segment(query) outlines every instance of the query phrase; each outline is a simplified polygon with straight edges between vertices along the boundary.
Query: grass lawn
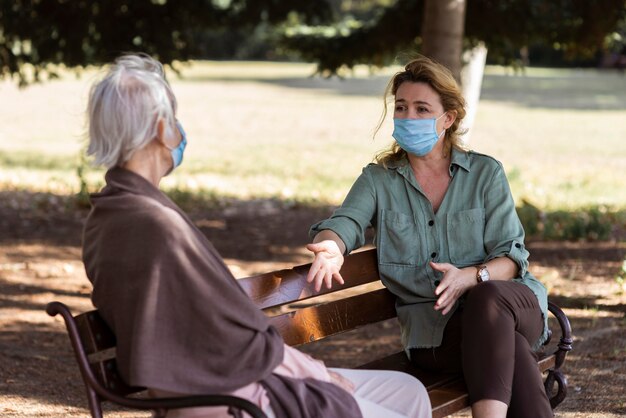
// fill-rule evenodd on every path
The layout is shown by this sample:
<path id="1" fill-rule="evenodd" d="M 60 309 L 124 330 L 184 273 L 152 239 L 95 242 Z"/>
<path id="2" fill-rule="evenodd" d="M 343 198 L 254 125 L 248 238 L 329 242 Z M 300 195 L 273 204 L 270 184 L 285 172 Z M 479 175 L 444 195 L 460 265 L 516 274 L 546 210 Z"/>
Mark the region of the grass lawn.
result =
<path id="1" fill-rule="evenodd" d="M 382 110 L 382 93 L 394 67 L 371 76 L 363 67 L 345 80 L 312 78 L 313 64 L 236 62 L 195 62 L 182 68 L 182 79 L 172 75 L 170 79 L 179 102 L 179 118 L 185 126 L 190 141 L 182 167 L 164 181 L 164 187 L 211 196 L 266 197 L 335 204 L 339 203 L 364 165 L 391 142 L 391 118 L 387 118 L 375 139 L 371 136 Z M 483 83 L 482 97 L 470 141 L 470 148 L 492 155 L 504 163 L 517 201 L 525 200 L 545 209 L 570 209 L 602 204 L 617 208 L 626 208 L 626 189 L 623 175 L 626 159 L 626 77 L 617 73 L 592 70 L 561 70 L 528 68 L 524 75 L 515 75 L 503 68 L 488 66 Z M 60 79 L 20 89 L 7 80 L 0 84 L 0 189 L 23 189 L 64 194 L 76 193 L 79 187 L 75 169 L 83 142 L 84 110 L 89 87 L 97 73 L 89 69 L 78 78 L 70 72 Z M 97 188 L 101 173 L 90 171 L 90 187 Z"/>

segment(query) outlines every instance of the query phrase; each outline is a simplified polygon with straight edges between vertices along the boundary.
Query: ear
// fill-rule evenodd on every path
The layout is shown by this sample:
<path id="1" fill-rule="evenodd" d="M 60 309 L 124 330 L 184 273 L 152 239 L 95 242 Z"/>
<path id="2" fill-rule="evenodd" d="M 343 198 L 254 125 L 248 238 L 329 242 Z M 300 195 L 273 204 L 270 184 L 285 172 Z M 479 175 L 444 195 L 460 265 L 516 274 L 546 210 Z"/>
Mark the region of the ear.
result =
<path id="1" fill-rule="evenodd" d="M 457 111 L 455 110 L 451 110 L 446 113 L 446 116 L 444 122 L 444 128 L 447 129 L 453 124 L 456 119 L 457 115 Z"/>
<path id="2" fill-rule="evenodd" d="M 167 146 L 166 137 L 167 127 L 164 119 L 160 118 L 157 122 L 157 125 L 156 140 Z"/>

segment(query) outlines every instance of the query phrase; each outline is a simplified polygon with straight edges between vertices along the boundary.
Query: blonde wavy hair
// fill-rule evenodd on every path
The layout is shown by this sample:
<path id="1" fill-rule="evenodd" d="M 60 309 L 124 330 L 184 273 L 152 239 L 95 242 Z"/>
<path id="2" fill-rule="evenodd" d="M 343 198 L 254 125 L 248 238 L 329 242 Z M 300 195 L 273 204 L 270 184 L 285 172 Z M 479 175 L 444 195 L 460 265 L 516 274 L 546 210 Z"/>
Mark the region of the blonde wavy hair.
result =
<path id="1" fill-rule="evenodd" d="M 384 109 L 379 122 L 375 130 L 376 135 L 387 115 L 389 103 L 394 101 L 398 89 L 404 82 L 419 83 L 424 83 L 428 85 L 439 95 L 444 111 L 456 113 L 456 118 L 452 125 L 446 130 L 444 138 L 444 154 L 448 156 L 452 148 L 465 151 L 461 139 L 463 132 L 460 128 L 461 123 L 466 114 L 465 103 L 460 87 L 450 71 L 444 66 L 431 59 L 424 56 L 418 56 L 405 65 L 404 71 L 395 74 L 386 87 L 384 95 Z M 390 147 L 376 155 L 374 161 L 386 167 L 389 163 L 393 163 L 404 159 L 407 154 L 395 141 Z"/>

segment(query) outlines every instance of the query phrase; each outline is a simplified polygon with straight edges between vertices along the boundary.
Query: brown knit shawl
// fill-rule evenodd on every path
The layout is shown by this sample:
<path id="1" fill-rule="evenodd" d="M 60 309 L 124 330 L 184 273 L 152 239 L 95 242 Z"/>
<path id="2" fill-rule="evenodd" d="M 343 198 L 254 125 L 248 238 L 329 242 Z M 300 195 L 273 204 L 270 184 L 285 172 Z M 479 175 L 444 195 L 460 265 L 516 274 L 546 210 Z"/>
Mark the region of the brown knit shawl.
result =
<path id="1" fill-rule="evenodd" d="M 124 169 L 114 168 L 106 174 L 107 187 L 91 197 L 93 207 L 85 226 L 83 241 L 83 259 L 88 277 L 93 285 L 92 301 L 117 336 L 117 355 L 120 372 L 128 384 L 188 394 L 227 393 L 253 382 L 260 382 L 267 389 L 272 406 L 280 418 L 315 417 L 361 417 L 360 412 L 353 397 L 335 385 L 310 379 L 292 379 L 272 374 L 273 369 L 283 361 L 283 339 L 240 287 L 211 243 L 174 203 L 143 177 Z"/>

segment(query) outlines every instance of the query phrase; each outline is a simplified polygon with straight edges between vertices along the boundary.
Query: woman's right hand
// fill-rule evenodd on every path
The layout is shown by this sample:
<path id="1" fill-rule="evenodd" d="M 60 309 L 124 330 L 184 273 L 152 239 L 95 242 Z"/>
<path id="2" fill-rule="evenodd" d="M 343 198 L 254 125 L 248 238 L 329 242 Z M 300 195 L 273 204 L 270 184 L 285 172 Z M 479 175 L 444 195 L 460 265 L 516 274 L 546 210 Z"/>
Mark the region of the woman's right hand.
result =
<path id="1" fill-rule="evenodd" d="M 344 260 L 342 252 L 336 242 L 332 240 L 325 240 L 315 243 L 309 244 L 305 247 L 314 253 L 315 257 L 307 276 L 307 282 L 313 282 L 316 293 L 321 289 L 322 283 L 324 283 L 329 290 L 332 285 L 332 279 L 336 280 L 340 285 L 345 283 L 339 272 Z"/>

